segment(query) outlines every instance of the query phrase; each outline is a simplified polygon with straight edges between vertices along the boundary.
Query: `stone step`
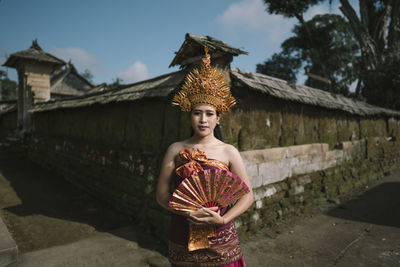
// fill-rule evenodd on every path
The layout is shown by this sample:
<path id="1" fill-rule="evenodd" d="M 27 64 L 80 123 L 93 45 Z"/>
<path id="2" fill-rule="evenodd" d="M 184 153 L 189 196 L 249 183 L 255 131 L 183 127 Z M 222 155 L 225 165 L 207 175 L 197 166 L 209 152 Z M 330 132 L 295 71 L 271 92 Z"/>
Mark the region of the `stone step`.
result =
<path id="1" fill-rule="evenodd" d="M 11 236 L 6 226 L 0 216 L 0 266 L 8 266 L 16 262 L 17 262 L 18 250 L 16 243 Z"/>

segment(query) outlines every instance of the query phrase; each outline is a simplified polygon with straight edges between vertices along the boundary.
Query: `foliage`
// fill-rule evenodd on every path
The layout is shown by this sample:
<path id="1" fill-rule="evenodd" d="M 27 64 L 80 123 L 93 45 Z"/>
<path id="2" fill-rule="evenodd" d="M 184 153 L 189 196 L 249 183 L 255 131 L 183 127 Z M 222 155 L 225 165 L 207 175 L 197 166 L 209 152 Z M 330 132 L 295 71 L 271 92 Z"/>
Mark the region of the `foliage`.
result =
<path id="1" fill-rule="evenodd" d="M 367 76 L 365 77 L 365 81 L 367 85 L 364 89 L 363 94 L 369 101 L 372 104 L 394 109 L 400 110 L 400 73 L 398 67 L 400 64 L 400 42 L 397 47 L 391 49 L 385 52 L 384 61 L 377 65 L 376 69 L 373 71 L 369 71 Z"/>
<path id="2" fill-rule="evenodd" d="M 18 97 L 16 97 L 17 84 L 16 82 L 9 79 L 7 74 L 5 71 L 1 70 L 0 71 L 0 91 L 1 96 L 0 100 L 14 100 Z"/>
<path id="3" fill-rule="evenodd" d="M 294 35 L 283 42 L 281 46 L 282 50 L 279 54 L 275 54 L 263 64 L 257 64 L 257 71 L 265 74 L 292 81 L 296 81 L 295 75 L 303 65 L 305 73 L 311 73 L 330 80 L 330 85 L 315 79 L 307 78 L 306 85 L 341 94 L 349 95 L 349 87 L 357 79 L 356 65 L 353 63 L 357 61 L 358 46 L 346 22 L 341 16 L 327 14 L 325 15 L 318 15 L 304 24 L 296 25 L 293 31 Z M 312 40 L 308 37 L 310 32 L 313 37 Z"/>
<path id="4" fill-rule="evenodd" d="M 93 77 L 94 77 L 90 70 L 89 69 L 85 69 L 82 73 L 80 73 L 81 76 L 91 83 L 93 83 Z"/>
<path id="5" fill-rule="evenodd" d="M 358 0 L 359 10 L 358 14 L 348 0 L 290 0 L 286 1 L 274 0 L 264 0 L 269 13 L 282 15 L 286 17 L 296 17 L 298 21 L 304 32 L 303 37 L 308 38 L 309 46 L 309 55 L 313 54 L 314 63 L 305 67 L 306 71 L 314 72 L 323 69 L 332 70 L 331 62 L 332 58 L 327 61 L 322 61 L 325 57 L 325 48 L 319 47 L 319 35 L 314 35 L 312 26 L 302 18 L 304 13 L 311 6 L 321 2 L 327 2 L 340 1 L 340 9 L 347 21 L 345 32 L 351 31 L 359 47 L 358 53 L 359 57 L 353 57 L 351 65 L 346 64 L 346 60 L 339 59 L 334 65 L 342 64 L 342 74 L 336 72 L 336 91 L 343 92 L 344 88 L 353 75 L 358 74 L 358 85 L 355 93 L 357 97 L 363 96 L 370 103 L 391 108 L 399 108 L 399 104 L 395 103 L 399 93 L 398 73 L 394 70 L 399 62 L 398 58 L 400 39 L 400 0 Z M 335 49 L 331 51 L 340 58 L 342 57 L 342 49 Z M 345 69 L 349 70 L 351 75 L 341 77 Z M 335 43 L 343 42 L 344 38 L 332 39 Z M 268 62 L 274 59 L 281 59 L 275 54 Z M 335 27 L 331 28 L 327 27 L 326 30 L 335 31 Z M 322 73 L 328 73 L 332 79 L 330 71 L 322 71 Z M 289 53 L 285 58 L 287 62 L 287 56 L 294 57 Z M 344 47 L 337 44 L 337 48 Z"/>
<path id="6" fill-rule="evenodd" d="M 256 68 L 256 72 L 265 74 L 282 79 L 295 83 L 297 79 L 296 80 L 296 75 L 298 70 L 301 66 L 301 60 L 298 58 L 292 57 L 283 53 L 274 53 L 271 59 L 266 60 L 263 64 L 257 64 Z"/>
<path id="7" fill-rule="evenodd" d="M 319 2 L 324 1 L 322 0 L 289 0 L 285 1 L 279 0 L 264 0 L 265 4 L 267 5 L 267 9 L 269 13 L 274 14 L 278 14 L 282 15 L 286 17 L 295 17 L 302 16 L 302 14 L 306 12 L 309 7 L 309 6 L 317 4 Z"/>
<path id="8" fill-rule="evenodd" d="M 113 82 L 109 84 L 108 85 L 110 89 L 115 89 L 119 87 L 123 82 L 123 79 L 122 79 L 118 77 L 115 79 L 113 79 Z"/>

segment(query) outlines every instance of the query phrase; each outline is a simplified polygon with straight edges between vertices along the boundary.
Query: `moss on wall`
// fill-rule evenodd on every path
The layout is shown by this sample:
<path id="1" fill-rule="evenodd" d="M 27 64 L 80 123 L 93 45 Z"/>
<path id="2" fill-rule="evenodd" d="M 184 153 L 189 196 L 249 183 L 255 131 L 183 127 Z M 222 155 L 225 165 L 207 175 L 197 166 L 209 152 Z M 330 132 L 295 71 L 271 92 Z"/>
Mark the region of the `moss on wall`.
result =
<path id="1" fill-rule="evenodd" d="M 17 111 L 12 111 L 14 112 L 10 112 L 0 115 L 0 138 L 3 138 L 13 134 L 16 131 L 17 127 Z"/>
<path id="2" fill-rule="evenodd" d="M 169 98 L 146 98 L 131 102 L 123 102 L 72 109 L 57 110 L 33 114 L 33 137 L 30 150 L 30 158 L 43 165 L 57 170 L 73 183 L 103 198 L 116 208 L 134 217 L 138 224 L 166 238 L 168 229 L 167 216 L 157 205 L 154 195 L 161 160 L 165 150 L 171 143 L 189 137 L 191 125 L 188 113 L 170 105 Z M 254 231 L 263 225 L 273 224 L 277 220 L 294 213 L 303 212 L 320 203 L 361 185 L 367 180 L 382 174 L 396 164 L 400 156 L 399 142 L 385 142 L 386 138 L 376 140 L 375 135 L 385 136 L 400 132 L 400 122 L 396 120 L 387 121 L 382 118 L 363 118 L 331 110 L 279 100 L 260 93 L 250 92 L 244 88 L 239 93 L 239 103 L 228 113 L 223 115 L 221 122 L 224 140 L 242 150 L 248 150 L 313 143 L 328 143 L 331 148 L 341 141 L 347 141 L 352 138 L 368 137 L 367 151 L 368 159 L 361 161 L 353 161 L 351 166 L 308 174 L 313 183 L 304 183 L 305 177 L 293 177 L 286 181 L 274 185 L 277 191 L 273 200 L 268 198 L 262 201 L 269 208 L 257 209 L 253 208 L 241 218 L 242 224 L 240 231 Z M 4 117 L 0 123 L 4 126 Z"/>
<path id="3" fill-rule="evenodd" d="M 400 167 L 400 159 L 399 142 L 395 142 L 389 141 L 385 138 L 369 138 L 367 146 L 368 154 L 368 158 L 361 157 L 357 159 L 350 160 L 340 165 L 323 170 L 291 177 L 279 182 L 254 189 L 254 193 L 259 195 L 272 189 L 275 193 L 258 201 L 244 214 L 236 219 L 236 224 L 239 225 L 238 232 L 241 239 L 247 238 L 249 234 L 259 231 L 260 227 L 275 225 L 281 220 L 291 216 L 299 215 L 329 200 L 331 201 L 341 195 L 350 194 L 359 190 L 364 190 L 365 186 L 372 181 L 380 178 L 395 168 Z"/>
<path id="4" fill-rule="evenodd" d="M 337 112 L 338 114 L 336 118 L 337 130 L 337 137 L 339 141 L 339 142 L 344 141 L 350 141 L 356 139 L 358 139 L 360 130 L 359 125 L 358 118 L 354 116 L 350 116 L 350 115 L 343 112 Z"/>

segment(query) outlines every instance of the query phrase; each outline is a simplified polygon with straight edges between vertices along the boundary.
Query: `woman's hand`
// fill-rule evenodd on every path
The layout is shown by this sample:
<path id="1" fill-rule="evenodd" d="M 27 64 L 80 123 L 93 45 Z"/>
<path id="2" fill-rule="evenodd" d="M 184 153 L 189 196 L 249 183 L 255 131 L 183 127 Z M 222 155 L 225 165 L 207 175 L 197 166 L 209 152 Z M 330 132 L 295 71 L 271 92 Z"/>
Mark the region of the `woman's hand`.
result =
<path id="1" fill-rule="evenodd" d="M 225 220 L 220 214 L 218 210 L 218 207 L 213 207 L 209 208 L 203 208 L 196 210 L 198 211 L 189 212 L 188 216 L 188 220 L 194 224 L 199 225 L 210 225 L 208 224 L 215 225 L 222 225 L 226 223 Z"/>

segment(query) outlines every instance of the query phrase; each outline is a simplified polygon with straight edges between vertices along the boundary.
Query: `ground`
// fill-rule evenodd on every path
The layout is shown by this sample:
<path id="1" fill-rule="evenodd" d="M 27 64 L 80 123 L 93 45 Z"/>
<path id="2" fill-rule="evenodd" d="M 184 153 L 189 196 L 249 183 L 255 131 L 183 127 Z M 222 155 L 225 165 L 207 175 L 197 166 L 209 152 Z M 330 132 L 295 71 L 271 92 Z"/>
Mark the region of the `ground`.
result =
<path id="1" fill-rule="evenodd" d="M 128 217 L 114 211 L 105 204 L 66 182 L 58 175 L 30 162 L 19 153 L 5 154 L 0 150 L 0 215 L 17 243 L 20 253 L 20 261 L 12 266 L 168 266 L 168 262 L 158 240 L 147 239 Z M 355 198 L 348 200 L 346 198 L 338 199 L 336 203 L 329 203 L 307 214 L 282 221 L 275 227 L 262 229 L 257 235 L 251 236 L 241 243 L 247 266 L 400 266 L 400 260 L 400 179 L 400 169 L 363 189 Z"/>

